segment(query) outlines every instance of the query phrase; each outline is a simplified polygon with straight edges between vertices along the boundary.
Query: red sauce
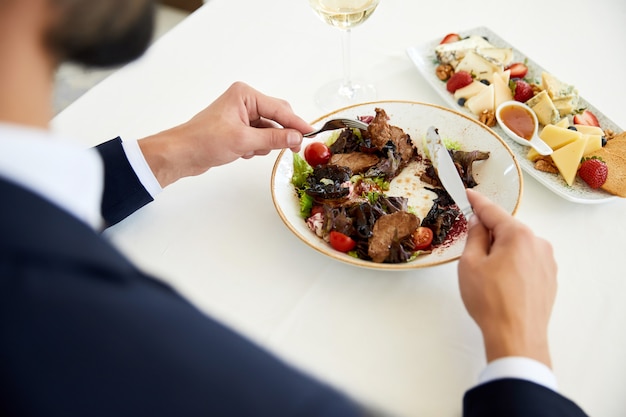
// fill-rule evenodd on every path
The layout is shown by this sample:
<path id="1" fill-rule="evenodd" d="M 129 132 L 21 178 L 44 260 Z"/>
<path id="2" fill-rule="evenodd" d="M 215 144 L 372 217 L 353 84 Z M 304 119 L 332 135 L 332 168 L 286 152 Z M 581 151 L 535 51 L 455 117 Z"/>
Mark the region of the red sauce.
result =
<path id="1" fill-rule="evenodd" d="M 500 114 L 501 121 L 512 131 L 519 136 L 525 139 L 530 140 L 533 136 L 535 126 L 533 117 L 529 110 L 519 106 L 514 106 L 510 105 L 501 109 Z"/>
<path id="2" fill-rule="evenodd" d="M 464 216 L 459 215 L 456 219 L 444 240 L 441 244 L 432 246 L 435 248 L 447 248 L 451 246 L 462 236 L 467 233 L 468 229 L 467 221 Z"/>

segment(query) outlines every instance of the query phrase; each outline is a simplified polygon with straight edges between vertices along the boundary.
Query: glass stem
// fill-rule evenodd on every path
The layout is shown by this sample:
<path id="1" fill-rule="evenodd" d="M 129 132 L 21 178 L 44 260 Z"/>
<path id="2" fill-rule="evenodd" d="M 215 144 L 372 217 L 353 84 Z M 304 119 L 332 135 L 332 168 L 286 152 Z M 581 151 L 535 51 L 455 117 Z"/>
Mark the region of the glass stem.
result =
<path id="1" fill-rule="evenodd" d="M 351 79 L 351 30 L 347 29 L 342 31 L 342 49 L 343 61 L 344 81 L 342 86 L 340 90 L 340 94 L 345 95 L 351 98 L 353 96 L 354 92 Z"/>

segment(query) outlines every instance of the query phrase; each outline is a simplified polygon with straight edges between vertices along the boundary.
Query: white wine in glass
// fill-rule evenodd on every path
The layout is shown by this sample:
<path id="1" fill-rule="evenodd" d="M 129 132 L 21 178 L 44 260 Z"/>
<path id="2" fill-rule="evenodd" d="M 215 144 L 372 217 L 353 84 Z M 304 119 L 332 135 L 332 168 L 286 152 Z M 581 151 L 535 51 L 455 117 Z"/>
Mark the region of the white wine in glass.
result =
<path id="1" fill-rule="evenodd" d="M 377 7 L 380 0 L 309 0 L 310 5 L 316 13 L 324 22 L 341 30 L 342 34 L 343 67 L 344 73 L 343 79 L 334 81 L 322 87 L 316 94 L 316 103 L 325 110 L 332 110 L 356 103 L 376 100 L 376 89 L 371 84 L 351 79 L 351 64 L 350 41 L 351 29 L 367 20 Z"/>

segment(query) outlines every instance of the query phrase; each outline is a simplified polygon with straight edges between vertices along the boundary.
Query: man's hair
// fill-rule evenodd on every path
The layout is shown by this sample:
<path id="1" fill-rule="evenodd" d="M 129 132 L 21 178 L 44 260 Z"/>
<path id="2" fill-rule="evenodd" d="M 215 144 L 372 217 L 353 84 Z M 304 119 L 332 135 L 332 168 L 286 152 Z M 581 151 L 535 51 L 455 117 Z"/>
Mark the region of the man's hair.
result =
<path id="1" fill-rule="evenodd" d="M 58 19 L 49 32 L 46 41 L 60 60 L 68 60 L 91 66 L 113 66 L 125 63 L 138 57 L 144 52 L 151 39 L 154 25 L 154 0 L 50 0 Z"/>

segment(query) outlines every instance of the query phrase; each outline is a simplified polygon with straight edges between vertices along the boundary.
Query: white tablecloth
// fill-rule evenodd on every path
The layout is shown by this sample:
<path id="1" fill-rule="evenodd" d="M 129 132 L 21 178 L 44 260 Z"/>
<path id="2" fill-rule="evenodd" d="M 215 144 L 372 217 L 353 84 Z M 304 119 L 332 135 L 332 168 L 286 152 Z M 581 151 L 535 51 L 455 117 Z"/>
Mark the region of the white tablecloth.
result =
<path id="1" fill-rule="evenodd" d="M 390 273 L 356 268 L 327 258 L 307 247 L 288 231 L 275 212 L 269 189 L 271 171 L 277 152 L 267 157 L 242 160 L 172 185 L 151 204 L 106 232 L 106 236 L 141 266 L 174 285 L 202 308 L 286 359 L 355 396 L 405 416 L 459 416 L 462 393 L 474 383 L 485 362 L 480 333 L 463 308 L 457 285 L 456 263 L 420 270 Z M 245 1 L 212 0 L 158 41 L 141 60 L 115 73 L 56 117 L 52 126 L 87 147 L 118 135 L 127 138 L 140 137 L 187 120 L 225 90 L 234 81 L 241 80 L 270 95 L 286 98 L 303 118 L 312 121 L 325 113 L 312 99 L 316 88 L 341 74 L 339 33 L 316 18 L 306 0 Z M 353 31 L 353 72 L 376 83 L 380 99 L 411 100 L 444 104 L 407 58 L 406 48 L 457 31 L 486 25 L 562 80 L 575 84 L 583 96 L 616 123 L 626 129 L 624 68 L 626 61 L 626 3 L 621 0 L 571 0 L 508 2 L 489 0 L 481 2 L 383 0 L 368 22 Z M 525 187 L 518 217 L 553 243 L 559 264 L 559 290 L 550 330 L 554 367 L 562 391 L 594 416 L 623 417 L 626 413 L 623 391 L 626 384 L 626 280 L 624 269 L 626 226 L 626 201 L 618 200 L 602 205 L 575 204 L 560 198 L 525 174 Z"/>

